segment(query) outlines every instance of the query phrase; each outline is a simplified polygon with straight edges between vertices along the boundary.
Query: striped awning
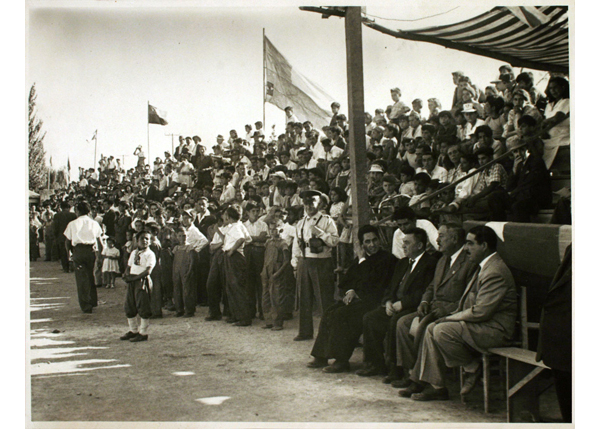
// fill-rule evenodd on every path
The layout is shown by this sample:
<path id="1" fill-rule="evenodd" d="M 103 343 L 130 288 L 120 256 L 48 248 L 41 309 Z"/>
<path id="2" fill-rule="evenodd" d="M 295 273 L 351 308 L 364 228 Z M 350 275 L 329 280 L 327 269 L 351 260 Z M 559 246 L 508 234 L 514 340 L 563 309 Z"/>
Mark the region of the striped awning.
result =
<path id="1" fill-rule="evenodd" d="M 540 7 L 497 7 L 483 14 L 458 23 L 407 31 L 388 29 L 365 17 L 363 22 L 366 26 L 398 38 L 434 43 L 439 45 L 505 61 L 516 67 L 523 67 L 569 74 L 568 6 L 542 6 Z"/>

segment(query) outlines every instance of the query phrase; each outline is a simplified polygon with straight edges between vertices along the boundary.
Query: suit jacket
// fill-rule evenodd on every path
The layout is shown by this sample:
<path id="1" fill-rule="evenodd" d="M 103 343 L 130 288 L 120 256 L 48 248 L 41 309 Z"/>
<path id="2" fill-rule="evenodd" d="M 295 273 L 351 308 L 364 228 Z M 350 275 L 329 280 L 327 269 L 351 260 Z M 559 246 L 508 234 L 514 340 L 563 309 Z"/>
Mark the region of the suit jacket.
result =
<path id="1" fill-rule="evenodd" d="M 346 274 L 341 280 L 339 286 L 342 295 L 352 288 L 358 296 L 358 298 L 374 308 L 379 305 L 386 289 L 390 283 L 393 273 L 392 269 L 398 260 L 390 253 L 384 250 L 382 250 L 371 256 L 368 256 L 360 265 L 357 257 L 350 266 Z"/>
<path id="2" fill-rule="evenodd" d="M 572 258 L 571 245 L 567 248 L 565 256 L 550 285 L 543 306 L 540 327 L 540 338 L 536 360 L 541 360 L 552 369 L 571 372 L 572 368 Z"/>
<path id="3" fill-rule="evenodd" d="M 535 201 L 542 207 L 546 207 L 552 205 L 552 195 L 550 175 L 542 158 L 534 155 L 530 155 L 518 170 L 516 174 L 510 178 L 507 185 L 507 189 L 516 201 L 527 200 L 531 199 Z"/>
<path id="4" fill-rule="evenodd" d="M 517 313 L 517 291 L 512 274 L 500 256 L 496 252 L 487 262 L 477 275 L 471 279 L 459 303 L 457 311 L 448 317 L 453 321 L 459 321 L 466 326 L 468 335 L 465 339 L 469 345 L 481 352 L 485 352 L 489 348 L 501 346 L 511 339 L 514 331 Z"/>
<path id="5" fill-rule="evenodd" d="M 458 307 L 458 303 L 469 281 L 479 265 L 469 261 L 465 250 L 463 249 L 447 272 L 443 271 L 450 257 L 445 255 L 438 261 L 432 281 L 427 288 L 421 300 L 431 304 L 445 308 L 448 313 L 455 311 Z"/>
<path id="6" fill-rule="evenodd" d="M 63 234 L 67 226 L 71 221 L 76 219 L 77 215 L 74 213 L 69 211 L 65 211 L 61 210 L 61 211 L 55 214 L 53 222 L 53 232 L 55 238 L 59 238 L 63 237 Z"/>
<path id="7" fill-rule="evenodd" d="M 385 292 L 382 304 L 389 300 L 393 302 L 398 301 L 398 291 L 400 290 L 402 309 L 403 312 L 410 310 L 415 311 L 421 301 L 423 293 L 432 280 L 437 262 L 437 257 L 424 252 L 416 265 L 410 274 L 404 279 L 405 274 L 409 266 L 409 258 L 403 258 L 397 262 L 394 271 L 391 282 Z"/>

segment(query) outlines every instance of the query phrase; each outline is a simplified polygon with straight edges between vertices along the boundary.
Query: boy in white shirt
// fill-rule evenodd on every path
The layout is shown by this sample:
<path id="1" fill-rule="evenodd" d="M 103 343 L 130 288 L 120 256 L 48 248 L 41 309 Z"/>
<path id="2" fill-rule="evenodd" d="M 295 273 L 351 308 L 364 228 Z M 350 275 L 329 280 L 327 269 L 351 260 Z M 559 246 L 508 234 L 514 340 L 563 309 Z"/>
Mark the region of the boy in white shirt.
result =
<path id="1" fill-rule="evenodd" d="M 132 252 L 123 278 L 128 284 L 125 304 L 124 307 L 130 330 L 119 339 L 134 342 L 147 341 L 148 337 L 149 319 L 152 315 L 150 300 L 150 295 L 152 288 L 152 283 L 150 275 L 156 263 L 156 257 L 149 247 L 151 239 L 151 234 L 147 231 L 141 231 L 136 234 L 136 239 L 138 247 Z M 137 316 L 139 316 L 141 320 L 138 328 Z"/>

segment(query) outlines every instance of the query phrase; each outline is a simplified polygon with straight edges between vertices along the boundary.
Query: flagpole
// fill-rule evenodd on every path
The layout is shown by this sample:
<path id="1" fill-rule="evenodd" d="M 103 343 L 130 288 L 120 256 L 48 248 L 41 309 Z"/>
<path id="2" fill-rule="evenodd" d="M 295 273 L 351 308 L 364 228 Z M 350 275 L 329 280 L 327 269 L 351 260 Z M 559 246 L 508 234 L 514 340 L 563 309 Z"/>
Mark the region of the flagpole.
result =
<path id="1" fill-rule="evenodd" d="M 93 164 L 94 170 L 98 167 L 97 166 L 96 161 L 97 159 L 97 129 L 94 135 L 95 148 L 94 151 L 94 166 Z"/>
<path id="2" fill-rule="evenodd" d="M 146 113 L 147 119 L 147 139 L 148 153 L 147 158 L 149 164 L 150 158 L 150 150 L 149 131 L 149 119 L 148 115 L 149 109 L 149 100 L 148 100 Z"/>
<path id="3" fill-rule="evenodd" d="M 263 130 L 267 130 L 266 119 L 266 112 L 265 114 L 266 106 L 265 108 L 266 102 L 266 47 L 265 32 L 265 28 L 263 28 Z"/>

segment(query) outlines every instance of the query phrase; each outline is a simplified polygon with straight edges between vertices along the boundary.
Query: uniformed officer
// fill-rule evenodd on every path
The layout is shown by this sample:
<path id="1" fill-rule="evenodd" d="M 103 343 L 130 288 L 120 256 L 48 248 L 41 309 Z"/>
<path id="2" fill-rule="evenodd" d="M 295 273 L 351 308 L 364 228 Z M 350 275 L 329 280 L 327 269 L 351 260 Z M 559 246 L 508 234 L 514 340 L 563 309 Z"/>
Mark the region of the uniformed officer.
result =
<path id="1" fill-rule="evenodd" d="M 318 309 L 321 313 L 334 303 L 334 268 L 332 258 L 332 248 L 338 245 L 339 237 L 337 228 L 332 218 L 320 210 L 327 204 L 327 197 L 319 191 L 313 190 L 308 190 L 299 194 L 303 201 L 305 215 L 297 224 L 292 253 L 292 265 L 297 268 L 297 288 L 299 292 L 299 334 L 293 340 L 298 341 L 313 339 L 313 302 L 315 298 Z"/>

